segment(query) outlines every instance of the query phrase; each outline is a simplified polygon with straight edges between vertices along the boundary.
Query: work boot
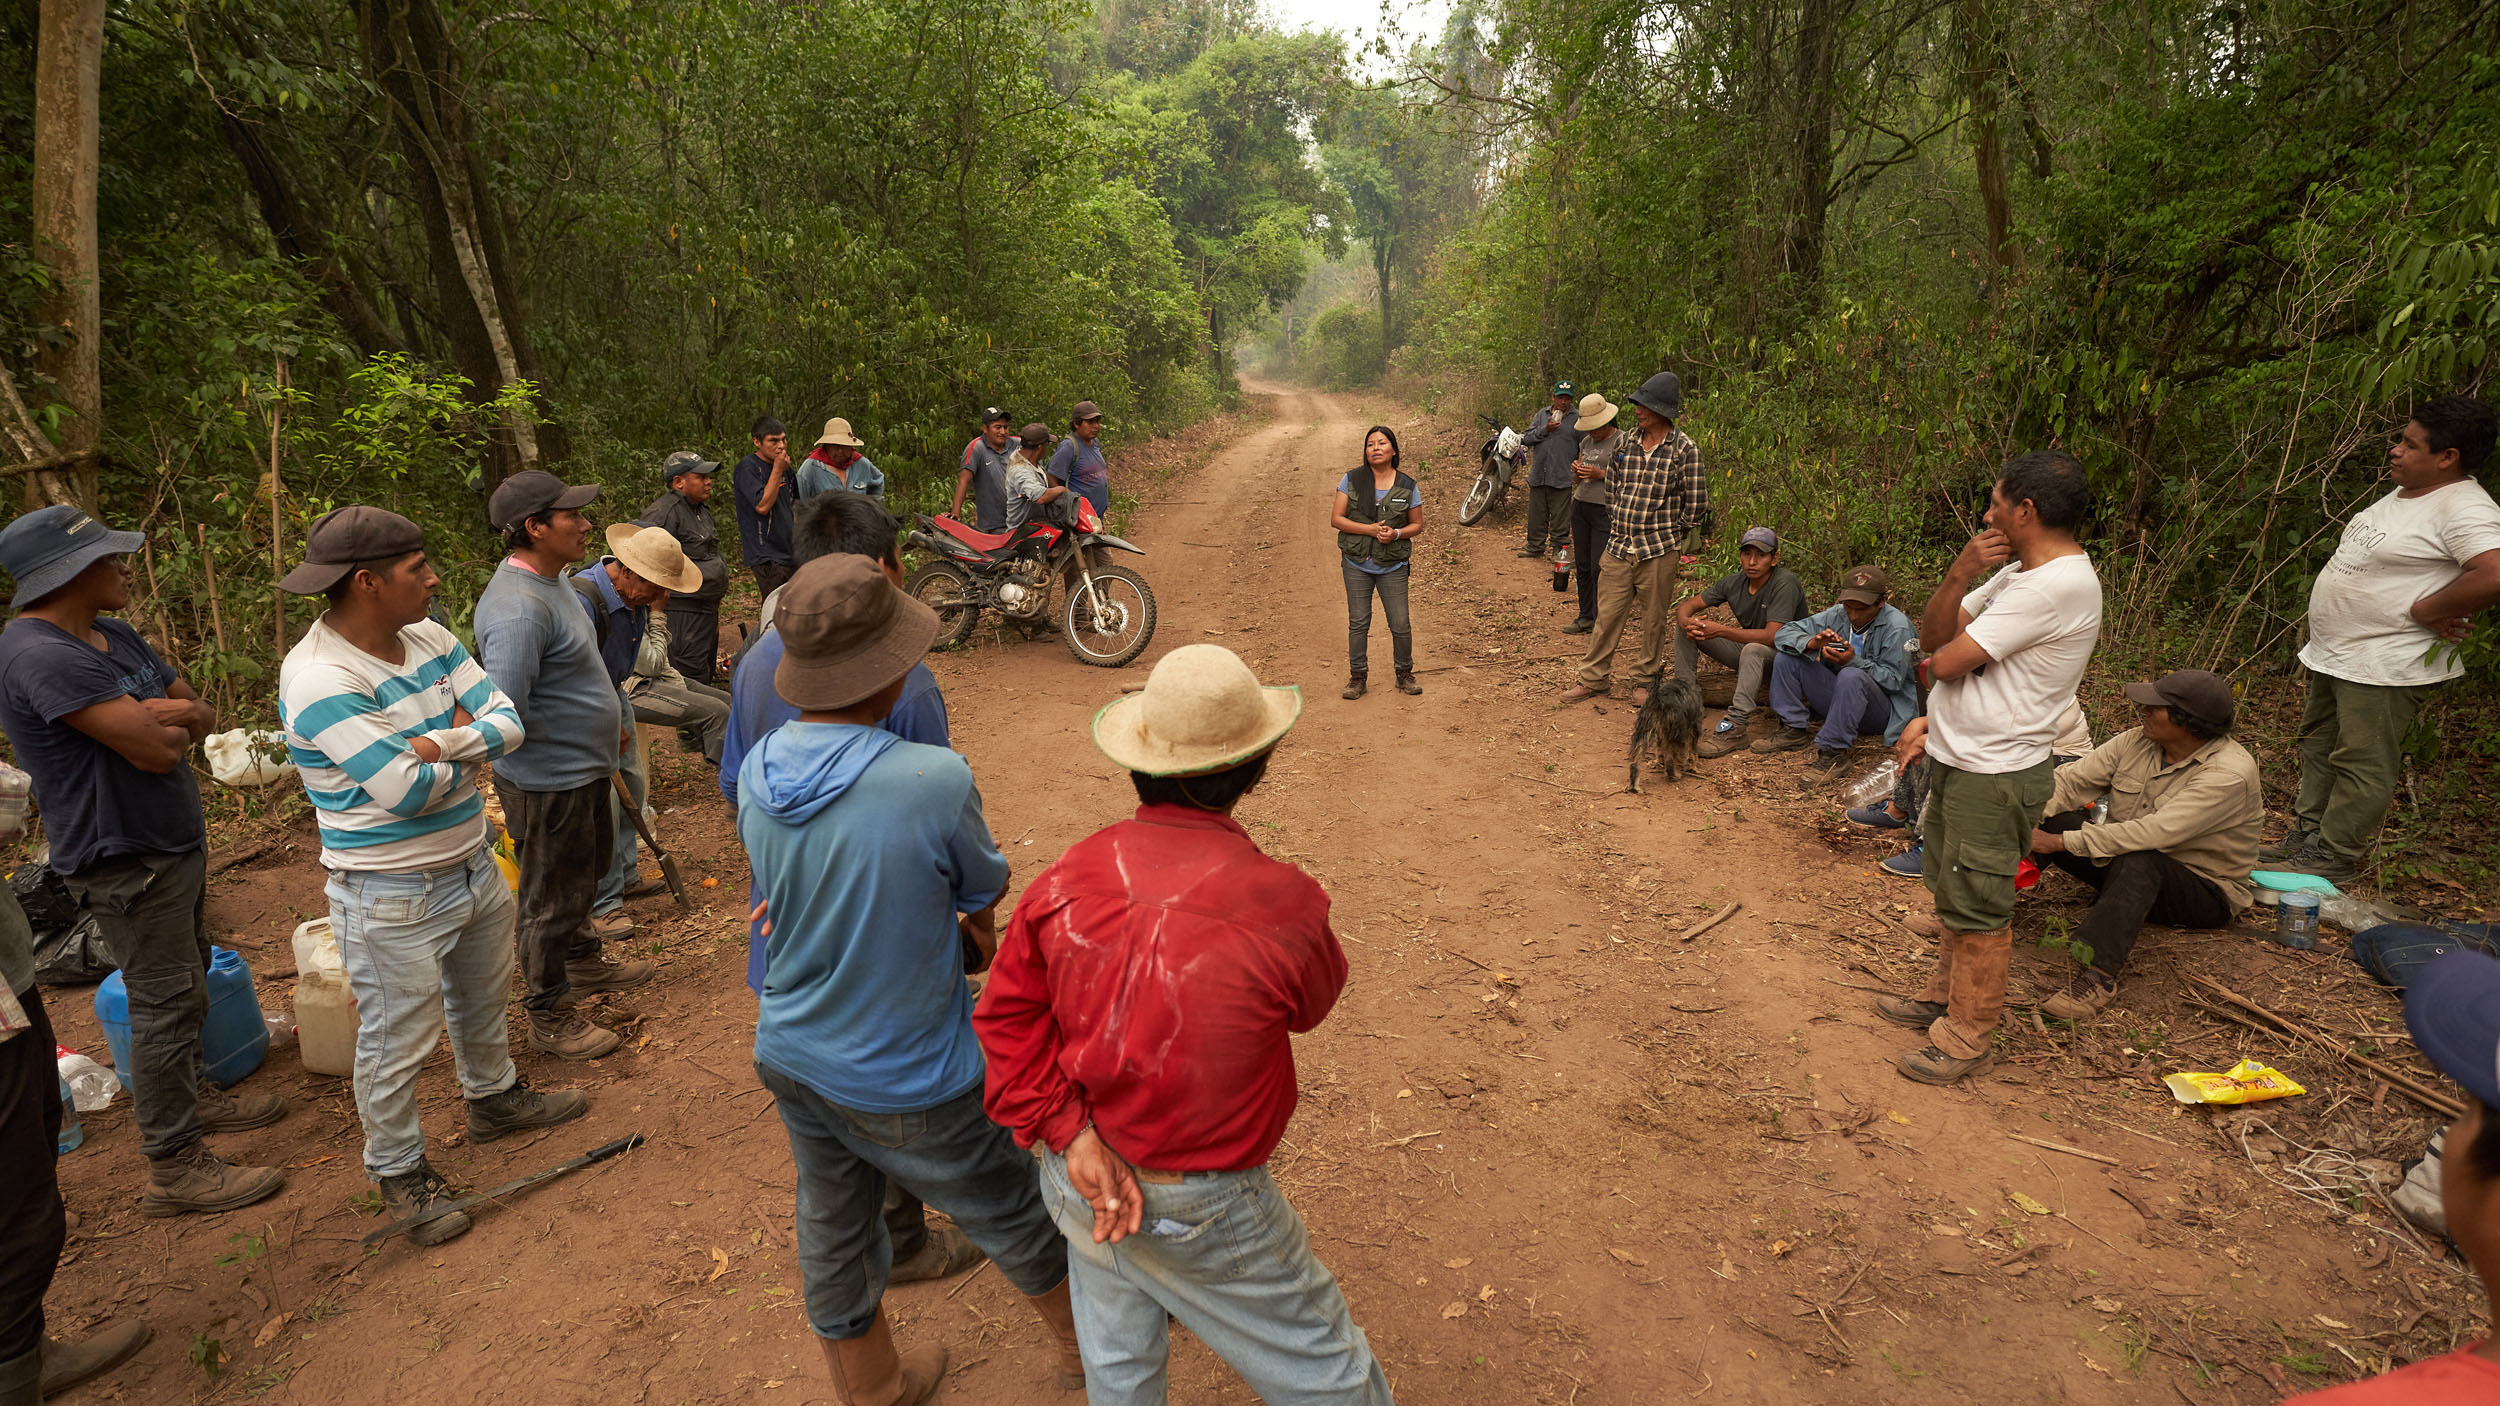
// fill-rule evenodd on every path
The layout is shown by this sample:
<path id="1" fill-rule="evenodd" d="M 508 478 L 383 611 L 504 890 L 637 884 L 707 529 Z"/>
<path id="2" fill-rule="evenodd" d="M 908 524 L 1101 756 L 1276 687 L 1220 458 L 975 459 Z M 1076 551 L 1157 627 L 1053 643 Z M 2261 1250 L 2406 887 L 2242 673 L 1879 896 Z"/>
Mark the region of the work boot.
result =
<path id="1" fill-rule="evenodd" d="M 1343 699 L 1351 701 L 1363 698 L 1367 689 L 1367 679 L 1364 673 L 1355 673 L 1350 675 L 1350 680 L 1340 695 Z"/>
<path id="2" fill-rule="evenodd" d="M 1747 748 L 1746 719 L 1732 714 L 1725 716 L 1708 732 L 1703 735 L 1696 748 L 1697 756 L 1703 759 L 1713 759 Z"/>
<path id="3" fill-rule="evenodd" d="M 519 1131 L 563 1123 L 582 1116 L 590 1105 L 586 1094 L 570 1089 L 542 1093 L 528 1087 L 525 1079 L 516 1075 L 515 1082 L 502 1092 L 466 1101 L 468 1139 L 472 1144 L 490 1142 Z"/>
<path id="4" fill-rule="evenodd" d="M 1576 618 L 1562 629 L 1564 633 L 1577 635 L 1591 633 L 1594 626 L 1594 620 L 1582 618 Z"/>
<path id="5" fill-rule="evenodd" d="M 1801 749 L 1811 744 L 1814 735 L 1806 729 L 1783 723 L 1773 735 L 1751 742 L 1751 750 L 1756 753 L 1769 754 Z"/>
<path id="6" fill-rule="evenodd" d="M 1051 1333 L 1058 1352 L 1055 1386 L 1064 1391 L 1083 1391 L 1086 1386 L 1085 1372 L 1073 1315 L 1070 1284 L 1065 1279 L 1044 1294 L 1028 1296 L 1028 1300 Z"/>
<path id="7" fill-rule="evenodd" d="M 637 930 L 635 922 L 620 909 L 603 914 L 593 914 L 584 925 L 583 932 L 604 941 L 619 940 L 630 936 Z"/>
<path id="8" fill-rule="evenodd" d="M 1949 1012 L 1947 1004 L 1887 994 L 1875 998 L 1874 1007 L 1880 1017 L 1895 1025 L 1923 1031 Z"/>
<path id="9" fill-rule="evenodd" d="M 568 1009 L 546 1014 L 530 1012 L 529 1042 L 535 1050 L 569 1060 L 591 1060 L 607 1055 L 617 1047 L 622 1038 L 616 1032 L 592 1024 L 576 1010 Z"/>
<path id="10" fill-rule="evenodd" d="M 2081 1021 L 2099 1013 L 2115 998 L 2115 983 L 2094 969 L 2088 967 L 2077 972 L 2067 985 L 2041 1002 L 2038 1008 L 2046 1016 L 2073 1022 Z"/>
<path id="11" fill-rule="evenodd" d="M 920 1249 L 908 1258 L 894 1262 L 888 1276 L 888 1284 L 928 1281 L 946 1278 L 982 1262 L 987 1256 L 954 1225 L 941 1223 L 929 1226 L 927 1237 Z"/>
<path id="12" fill-rule="evenodd" d="M 947 1365 L 947 1352 L 940 1346 L 922 1347 L 898 1356 L 887 1319 L 880 1305 L 868 1330 L 856 1339 L 838 1340 L 820 1339 L 838 1401 L 844 1406 L 919 1406 L 934 1395 Z"/>
<path id="13" fill-rule="evenodd" d="M 1977 1057 L 1962 1059 L 1946 1054 L 1932 1043 L 1919 1050 L 1898 1056 L 1895 1064 L 1903 1075 L 1915 1081 L 1933 1085 L 1948 1086 L 1984 1072 L 1993 1066 L 1996 1056 L 1993 1048 L 1985 1049 Z"/>
<path id="14" fill-rule="evenodd" d="M 612 961 L 602 951 L 581 957 L 569 957 L 565 965 L 567 981 L 575 997 L 633 989 L 647 983 L 654 973 L 654 963 L 648 960 Z"/>
<path id="15" fill-rule="evenodd" d="M 2318 832 L 2297 826 L 2278 842 L 2261 848 L 2258 859 L 2262 862 L 2271 863 L 2300 858 L 2318 838 Z"/>
<path id="16" fill-rule="evenodd" d="M 1608 696 L 1611 686 L 1603 684 L 1594 686 L 1586 684 L 1576 684 L 1556 697 L 1557 705 L 1567 705 Z"/>
<path id="17" fill-rule="evenodd" d="M 150 1185 L 140 1200 L 143 1214 L 160 1218 L 187 1213 L 217 1213 L 252 1204 L 276 1193 L 286 1182 L 281 1169 L 230 1165 L 219 1159 L 201 1138 L 170 1157 L 150 1159 Z"/>
<path id="18" fill-rule="evenodd" d="M 1939 945 L 1939 966 L 1919 998 L 1931 1004 L 1943 1000 L 1948 1012 L 1930 1025 L 1928 1048 L 1899 1057 L 1898 1066 L 1905 1076 L 1924 1083 L 1949 1084 L 1985 1070 L 1995 1059 L 1991 1036 L 1999 1022 L 2005 1002 L 2011 943 L 2010 927 L 1974 933 L 1948 930 Z"/>
<path id="19" fill-rule="evenodd" d="M 1816 757 L 1809 765 L 1812 770 L 1822 773 L 1836 773 L 1846 767 L 1852 754 L 1847 748 L 1818 748 Z"/>
<path id="20" fill-rule="evenodd" d="M 40 1343 L 36 1347 L 14 1357 L 0 1360 L 0 1406 L 39 1406 L 41 1397 L 40 1382 L 44 1349 Z"/>
<path id="21" fill-rule="evenodd" d="M 1423 691 L 1412 670 L 1399 670 L 1395 676 L 1395 686 L 1399 692 L 1409 695 L 1420 695 Z"/>
<path id="22" fill-rule="evenodd" d="M 285 1116 L 288 1106 L 283 1096 L 267 1092 L 238 1093 L 218 1086 L 203 1076 L 198 1089 L 197 1108 L 204 1131 L 222 1133 L 255 1129 L 275 1123 Z"/>
<path id="23" fill-rule="evenodd" d="M 2353 884 L 2358 876 L 2357 865 L 2353 860 L 2332 849 L 2320 836 L 2312 835 L 2309 843 L 2301 853 L 2275 862 L 2276 868 L 2284 872 L 2306 874 L 2325 879 L 2340 888 Z"/>
<path id="24" fill-rule="evenodd" d="M 40 1393 L 47 1397 L 65 1391 L 125 1362 L 152 1339 L 152 1327 L 143 1320 L 118 1320 L 92 1332 L 76 1344 L 47 1336 L 40 1347 L 41 1369 Z M 0 1401 L 8 1400 L 5 1387 L 0 1385 Z M 5 1366 L 0 1366 L 0 1376 L 5 1376 Z"/>
<path id="25" fill-rule="evenodd" d="M 423 1159 L 408 1173 L 382 1178 L 380 1192 L 388 1221 L 397 1222 L 426 1214 L 439 1202 L 456 1199 L 448 1183 Z M 405 1232 L 412 1244 L 429 1248 L 455 1238 L 471 1229 L 472 1221 L 465 1211 L 453 1210 L 429 1220 Z"/>
<path id="26" fill-rule="evenodd" d="M 669 892 L 665 879 L 660 877 L 639 877 L 623 890 L 623 897 L 629 901 L 661 896 Z"/>
<path id="27" fill-rule="evenodd" d="M 1541 549 L 1533 545 L 1529 545 L 1519 550 L 1515 555 L 1521 558 L 1536 558 L 1545 555 Z"/>

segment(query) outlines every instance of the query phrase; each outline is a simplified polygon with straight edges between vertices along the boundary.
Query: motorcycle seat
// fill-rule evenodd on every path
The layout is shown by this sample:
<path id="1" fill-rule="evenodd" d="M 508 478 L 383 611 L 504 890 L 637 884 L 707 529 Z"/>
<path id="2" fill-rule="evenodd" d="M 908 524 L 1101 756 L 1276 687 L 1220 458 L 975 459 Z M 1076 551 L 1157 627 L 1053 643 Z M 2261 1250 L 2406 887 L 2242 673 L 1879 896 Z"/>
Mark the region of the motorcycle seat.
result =
<path id="1" fill-rule="evenodd" d="M 938 514 L 932 520 L 934 524 L 953 538 L 986 552 L 996 552 L 1010 542 L 1011 534 L 984 533 L 944 514 Z"/>

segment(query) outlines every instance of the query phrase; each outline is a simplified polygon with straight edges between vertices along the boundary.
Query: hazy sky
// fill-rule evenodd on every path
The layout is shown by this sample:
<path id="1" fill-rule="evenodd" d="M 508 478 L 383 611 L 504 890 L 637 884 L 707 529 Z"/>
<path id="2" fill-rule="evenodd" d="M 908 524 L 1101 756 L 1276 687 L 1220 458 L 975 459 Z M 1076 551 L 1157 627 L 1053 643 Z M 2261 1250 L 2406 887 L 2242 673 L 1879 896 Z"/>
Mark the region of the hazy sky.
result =
<path id="1" fill-rule="evenodd" d="M 1381 33 L 1383 16 L 1380 0 L 1263 0 L 1263 7 L 1289 28 L 1333 29 L 1349 37 L 1351 47 L 1359 51 Z M 1395 50 L 1416 39 L 1436 39 L 1448 12 L 1450 0 L 1389 0 L 1403 38 L 1392 42 Z"/>

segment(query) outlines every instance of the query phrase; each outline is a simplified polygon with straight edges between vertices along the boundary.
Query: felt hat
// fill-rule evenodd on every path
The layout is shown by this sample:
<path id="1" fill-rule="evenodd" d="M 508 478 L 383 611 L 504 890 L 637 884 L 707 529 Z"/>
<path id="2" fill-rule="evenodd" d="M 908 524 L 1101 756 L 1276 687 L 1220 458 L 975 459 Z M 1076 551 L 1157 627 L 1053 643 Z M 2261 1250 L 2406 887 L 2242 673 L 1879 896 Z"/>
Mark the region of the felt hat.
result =
<path id="1" fill-rule="evenodd" d="M 839 552 L 807 562 L 780 590 L 774 620 L 785 650 L 773 677 L 774 688 L 788 703 L 803 710 L 828 711 L 853 706 L 905 675 L 937 639 L 942 625 L 934 610 L 895 587 L 871 558 Z"/>
<path id="2" fill-rule="evenodd" d="M 856 437 L 848 420 L 843 417 L 834 417 L 827 420 L 817 442 L 817 446 L 832 445 L 864 449 L 864 442 Z"/>
<path id="3" fill-rule="evenodd" d="M 1096 745 L 1120 767 L 1153 776 L 1193 776 L 1227 769 L 1269 750 L 1296 724 L 1303 702 L 1299 686 L 1262 686 L 1244 661 L 1221 645 L 1191 644 L 1174 650 L 1157 663 L 1141 693 L 1118 698 L 1097 712 L 1091 728 Z"/>
<path id="4" fill-rule="evenodd" d="M 604 532 L 613 556 L 639 577 L 677 593 L 689 593 L 701 587 L 701 571 L 687 558 L 680 543 L 663 528 L 629 523 L 613 525 Z"/>
<path id="5" fill-rule="evenodd" d="M 401 515 L 370 505 L 347 505 L 317 518 L 308 531 L 304 560 L 278 583 L 282 590 L 299 595 L 321 594 L 350 573 L 361 563 L 403 557 L 424 549 L 424 536 L 417 524 Z"/>
<path id="6" fill-rule="evenodd" d="M 125 555 L 141 550 L 146 540 L 141 533 L 111 530 L 76 506 L 56 505 L 20 515 L 0 531 L 0 563 L 14 579 L 17 587 L 9 608 L 19 610 L 63 588 L 95 561 L 110 555 Z"/>
<path id="7" fill-rule="evenodd" d="M 1649 377 L 1631 397 L 1632 402 L 1670 420 L 1677 418 L 1681 412 L 1680 380 L 1674 373 L 1662 371 Z"/>
<path id="8" fill-rule="evenodd" d="M 2228 681 L 2208 670 L 2176 670 L 2155 681 L 2128 683 L 2123 690 L 2129 700 L 2143 706 L 2159 706 L 2190 715 L 2205 724 L 2228 731 L 2235 719 L 2236 704 Z"/>
<path id="9" fill-rule="evenodd" d="M 508 532 L 541 512 L 575 510 L 586 506 L 600 495 L 601 486 L 596 484 L 568 485 L 554 475 L 543 470 L 531 469 L 512 475 L 495 489 L 489 500 L 490 522 L 500 531 Z"/>
<path id="10" fill-rule="evenodd" d="M 1601 393 L 1591 392 L 1581 398 L 1578 404 L 1575 428 L 1585 432 L 1615 423 L 1619 415 L 1619 408 L 1606 400 Z"/>

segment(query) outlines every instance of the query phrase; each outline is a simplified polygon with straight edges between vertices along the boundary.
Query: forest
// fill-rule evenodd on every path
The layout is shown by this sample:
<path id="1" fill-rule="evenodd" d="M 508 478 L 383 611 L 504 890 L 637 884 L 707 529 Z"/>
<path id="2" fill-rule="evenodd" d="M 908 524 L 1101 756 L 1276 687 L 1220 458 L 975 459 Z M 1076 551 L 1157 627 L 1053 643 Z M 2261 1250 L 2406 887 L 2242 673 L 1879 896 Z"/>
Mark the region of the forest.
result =
<path id="1" fill-rule="evenodd" d="M 638 511 L 668 450 L 735 458 L 753 415 L 850 418 L 901 492 L 937 502 L 981 404 L 1055 421 L 1080 396 L 1106 407 L 1112 442 L 1185 426 L 1234 402 L 1242 356 L 1277 374 L 1522 417 L 1554 378 L 1619 393 L 1662 366 L 1684 377 L 1693 432 L 1720 473 L 1718 554 L 1740 521 L 1776 521 L 1808 580 L 1878 555 L 1910 577 L 1935 566 L 1974 521 L 1994 463 L 2043 442 L 2072 448 L 2096 477 L 2115 658 L 2287 673 L 2311 577 L 2350 510 L 2379 492 L 2384 445 L 2417 394 L 2489 390 L 2500 282 L 2500 7 L 2472 0 L 1466 0 L 1365 43 L 1286 26 L 1248 0 L 558 1 L 521 10 L 460 0 L 20 0 L 2 12 L 0 410 L 29 498 L 70 495 L 152 535 L 143 590 L 188 668 L 210 680 L 264 675 L 284 634 L 269 576 L 312 515 L 349 498 L 400 506 L 446 537 L 455 611 L 488 569 L 481 491 L 527 462 L 610 483 L 608 513 Z M 57 237 L 66 177 L 45 175 L 44 112 L 75 97 L 38 54 L 76 52 L 81 15 L 98 27 L 93 278 L 78 279 Z M 2416 730 L 2420 752 L 2500 759 L 2488 713 L 2500 652 L 2487 619 L 2464 648 L 2474 677 Z"/>

